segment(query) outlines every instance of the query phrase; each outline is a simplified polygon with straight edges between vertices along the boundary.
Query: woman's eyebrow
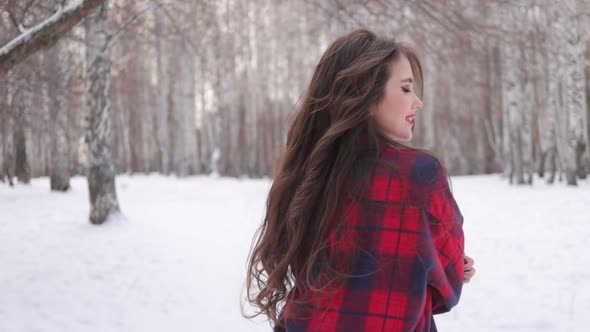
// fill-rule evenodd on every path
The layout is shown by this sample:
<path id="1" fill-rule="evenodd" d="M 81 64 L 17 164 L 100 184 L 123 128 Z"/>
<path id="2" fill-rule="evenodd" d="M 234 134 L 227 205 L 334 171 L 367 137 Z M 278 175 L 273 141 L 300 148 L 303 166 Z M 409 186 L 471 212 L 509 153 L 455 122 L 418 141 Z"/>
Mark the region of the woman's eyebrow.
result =
<path id="1" fill-rule="evenodd" d="M 407 82 L 412 83 L 413 81 L 414 80 L 410 77 L 408 78 L 406 78 L 401 81 L 403 84 L 403 82 Z"/>

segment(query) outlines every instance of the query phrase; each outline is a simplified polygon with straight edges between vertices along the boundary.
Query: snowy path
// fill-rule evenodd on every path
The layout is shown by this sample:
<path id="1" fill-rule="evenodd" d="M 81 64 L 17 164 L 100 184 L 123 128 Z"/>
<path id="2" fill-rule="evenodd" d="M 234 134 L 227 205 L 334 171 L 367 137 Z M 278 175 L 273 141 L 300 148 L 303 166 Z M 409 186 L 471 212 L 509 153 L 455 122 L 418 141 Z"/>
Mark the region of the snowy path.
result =
<path id="1" fill-rule="evenodd" d="M 125 218 L 97 227 L 87 223 L 88 207 L 85 178 L 75 178 L 71 193 L 49 193 L 48 179 L 35 179 L 31 186 L 11 189 L 0 183 L 0 332 L 39 332 L 202 331 L 270 331 L 268 324 L 260 319 L 255 323 L 242 318 L 239 313 L 246 259 L 253 234 L 260 221 L 269 184 L 268 180 L 244 180 L 197 177 L 181 180 L 157 176 L 121 176 L 116 185 Z M 464 215 L 467 253 L 476 259 L 477 274 L 472 283 L 466 285 L 459 306 L 450 313 L 436 317 L 439 331 L 585 331 L 590 324 L 590 317 L 584 312 L 590 308 L 590 184 L 586 181 L 577 190 L 559 185 L 549 187 L 539 182 L 532 188 L 510 187 L 494 175 L 453 178 L 454 191 Z"/>

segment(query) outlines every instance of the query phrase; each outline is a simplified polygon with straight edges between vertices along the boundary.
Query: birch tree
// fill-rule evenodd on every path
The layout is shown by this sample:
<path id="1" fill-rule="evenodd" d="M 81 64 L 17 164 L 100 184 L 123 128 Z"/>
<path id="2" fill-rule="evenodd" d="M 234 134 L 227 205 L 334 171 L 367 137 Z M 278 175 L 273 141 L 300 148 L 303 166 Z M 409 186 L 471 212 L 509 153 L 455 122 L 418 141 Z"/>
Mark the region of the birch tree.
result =
<path id="1" fill-rule="evenodd" d="M 90 222 L 94 224 L 101 224 L 119 210 L 115 186 L 115 171 L 111 156 L 111 142 L 110 91 L 109 87 L 111 76 L 111 60 L 109 54 L 109 44 L 110 36 L 107 26 L 107 5 L 102 5 L 95 15 L 88 18 L 85 23 L 86 35 L 87 83 L 88 85 L 86 131 L 85 137 L 88 151 L 88 183 L 91 207 L 90 216 Z"/>
<path id="2" fill-rule="evenodd" d="M 49 84 L 46 91 L 51 98 L 47 98 L 49 109 L 51 128 L 51 147 L 50 184 L 51 190 L 58 191 L 65 191 L 69 189 L 70 169 L 69 159 L 70 155 L 67 133 L 68 119 L 68 105 L 67 90 L 69 77 L 68 72 L 68 51 L 64 40 L 58 42 L 57 46 L 47 53 L 51 55 L 46 64 L 49 75 L 53 84 Z"/>
<path id="3" fill-rule="evenodd" d="M 0 77 L 0 82 L 4 83 L 0 87 L 0 93 L 2 93 L 2 107 L 0 107 L 0 115 L 2 119 L 0 122 L 0 141 L 1 145 L 0 168 L 0 180 L 5 181 L 11 186 L 14 186 L 13 178 L 14 176 L 14 161 L 13 130 L 14 122 L 13 117 L 15 87 L 16 87 L 9 79 L 9 77 L 3 78 Z"/>
<path id="4" fill-rule="evenodd" d="M 28 114 L 32 108 L 32 102 L 33 98 L 32 91 L 22 88 L 19 94 L 16 95 L 14 113 L 12 133 L 13 131 L 14 161 L 14 172 L 18 182 L 29 185 L 31 177 L 31 170 L 27 151 L 30 147 L 30 144 L 27 139 L 27 130 L 29 118 Z"/>
<path id="5" fill-rule="evenodd" d="M 567 45 L 567 62 L 566 85 L 567 137 L 567 146 L 563 154 L 566 178 L 569 185 L 577 185 L 576 177 L 585 178 L 586 172 L 584 160 L 588 140 L 587 131 L 588 122 L 586 108 L 584 62 L 584 46 L 578 21 L 579 17 L 576 0 L 567 0 L 565 4 L 566 15 L 565 26 Z"/>
<path id="6" fill-rule="evenodd" d="M 549 182 L 566 177 L 566 165 L 571 178 L 580 179 L 588 174 L 590 164 L 588 142 L 588 95 L 590 74 L 586 74 L 583 87 L 579 78 L 590 58 L 588 2 L 580 1 L 552 5 L 536 0 L 519 3 L 512 1 L 475 2 L 466 0 L 381 1 L 308 0 L 295 2 L 266 0 L 180 1 L 141 0 L 131 3 L 120 0 L 112 0 L 108 23 L 116 37 L 111 50 L 112 69 L 110 105 L 113 144 L 111 158 L 117 173 L 158 172 L 180 176 L 202 173 L 211 173 L 229 176 L 270 176 L 284 142 L 290 116 L 305 89 L 320 55 L 333 39 L 362 26 L 385 36 L 409 43 L 419 52 L 425 71 L 425 108 L 418 114 L 414 146 L 428 148 L 441 157 L 451 174 L 507 173 L 514 183 L 532 183 L 534 170 Z M 38 93 L 33 93 L 25 109 L 24 136 L 31 176 L 51 176 L 54 126 L 58 118 L 50 115 Z M 77 112 L 90 94 L 79 89 L 88 78 L 83 72 L 88 64 L 80 51 L 86 48 L 83 34 L 68 34 L 63 37 L 71 53 L 70 84 L 65 100 L 68 117 L 66 128 L 71 168 L 85 172 L 75 155 L 78 140 L 85 130 Z M 0 43 L 7 43 L 59 11 L 34 0 L 24 16 L 25 3 L 12 1 L 3 7 L 15 15 L 0 15 Z M 21 96 L 40 91 L 41 87 L 58 88 L 59 82 L 45 75 L 44 58 L 51 55 L 48 50 L 11 69 L 13 88 Z M 8 149 L 1 152 L 14 175 L 15 158 L 14 133 L 20 103 L 26 100 L 18 97 L 9 112 L 1 112 L 3 124 L 10 121 Z M 58 1 L 67 7 L 81 1 Z M 45 94 L 53 104 L 55 92 Z M 128 17 L 135 17 L 134 24 L 128 24 Z M 24 22 L 25 29 L 19 30 L 19 22 Z"/>

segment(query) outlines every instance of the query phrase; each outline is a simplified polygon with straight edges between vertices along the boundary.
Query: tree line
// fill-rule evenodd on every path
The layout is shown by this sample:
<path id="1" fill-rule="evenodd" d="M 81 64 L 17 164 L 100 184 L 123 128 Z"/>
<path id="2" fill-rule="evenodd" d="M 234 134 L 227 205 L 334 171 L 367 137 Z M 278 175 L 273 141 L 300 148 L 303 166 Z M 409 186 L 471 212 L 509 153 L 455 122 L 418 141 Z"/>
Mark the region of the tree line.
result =
<path id="1" fill-rule="evenodd" d="M 53 190 L 67 190 L 72 174 L 89 174 L 98 161 L 113 173 L 159 173 L 183 176 L 214 173 L 227 176 L 270 177 L 287 132 L 290 118 L 320 56 L 333 39 L 360 26 L 411 43 L 421 56 L 425 72 L 424 108 L 416 120 L 415 145 L 429 149 L 442 158 L 451 174 L 503 173 L 512 184 L 532 183 L 535 172 L 550 182 L 560 179 L 573 186 L 590 172 L 590 68 L 590 3 L 578 0 L 554 1 L 538 0 L 472 2 L 465 0 L 438 1 L 262 0 L 185 1 L 147 0 L 128 2 L 120 0 L 22 1 L 5 0 L 0 3 L 0 179 L 27 182 L 31 177 L 50 176 Z M 46 35 L 38 50 L 27 56 L 20 53 L 6 61 L 3 52 L 20 37 L 28 45 L 36 45 L 30 29 L 77 4 L 93 5 L 77 19 L 83 23 L 65 25 Z M 104 112 L 88 112 L 93 108 Z"/>

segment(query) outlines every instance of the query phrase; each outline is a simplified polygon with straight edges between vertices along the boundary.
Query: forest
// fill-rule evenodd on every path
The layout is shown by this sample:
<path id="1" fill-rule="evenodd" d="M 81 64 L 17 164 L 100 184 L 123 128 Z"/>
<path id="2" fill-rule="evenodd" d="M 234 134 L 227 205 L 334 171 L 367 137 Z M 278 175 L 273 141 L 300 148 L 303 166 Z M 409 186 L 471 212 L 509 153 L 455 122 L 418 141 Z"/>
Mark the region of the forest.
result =
<path id="1" fill-rule="evenodd" d="M 590 172 L 589 123 L 590 65 L 590 2 L 577 0 L 448 1 L 256 0 L 185 1 L 155 0 L 128 1 L 2 0 L 0 4 L 0 117 L 0 179 L 12 183 L 14 177 L 25 183 L 32 177 L 50 176 L 54 190 L 66 190 L 70 176 L 88 173 L 93 158 L 106 159 L 115 173 L 162 173 L 183 177 L 196 174 L 216 174 L 233 177 L 270 177 L 285 140 L 290 117 L 304 91 L 320 55 L 334 38 L 360 27 L 407 42 L 419 52 L 425 72 L 424 108 L 417 118 L 414 146 L 428 149 L 440 156 L 452 175 L 502 173 L 511 184 L 531 184 L 536 173 L 549 182 L 560 180 L 573 186 Z M 58 28 L 57 33 L 44 38 L 27 38 L 35 28 L 67 14 L 66 8 L 91 4 L 94 10 L 79 10 L 74 24 Z M 11 51 L 19 42 L 32 47 L 26 56 Z"/>

